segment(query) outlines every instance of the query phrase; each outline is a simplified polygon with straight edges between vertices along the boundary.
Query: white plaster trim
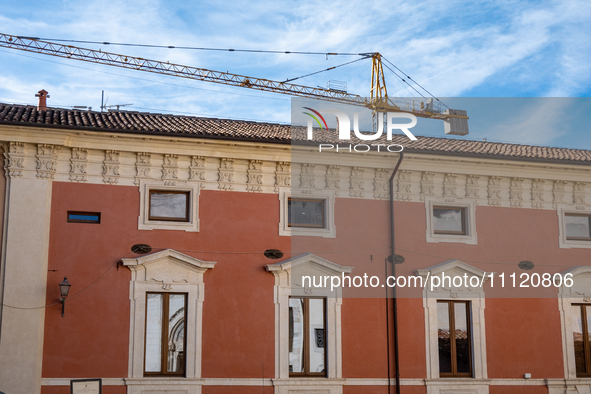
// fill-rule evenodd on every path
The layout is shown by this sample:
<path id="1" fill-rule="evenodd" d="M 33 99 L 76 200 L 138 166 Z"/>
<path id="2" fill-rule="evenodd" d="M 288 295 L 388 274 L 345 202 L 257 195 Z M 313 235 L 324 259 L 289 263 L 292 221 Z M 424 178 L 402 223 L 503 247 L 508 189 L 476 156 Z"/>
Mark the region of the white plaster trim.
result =
<path id="1" fill-rule="evenodd" d="M 575 354 L 573 336 L 572 337 L 573 329 L 572 323 L 573 319 L 572 304 L 587 304 L 591 305 L 591 266 L 578 266 L 565 271 L 560 274 L 564 279 L 566 274 L 572 274 L 573 286 L 568 287 L 563 284 L 559 287 L 558 304 L 560 313 L 562 346 L 563 354 L 564 374 L 567 379 L 577 379 L 576 372 Z M 589 378 L 585 379 L 589 382 Z"/>
<path id="2" fill-rule="evenodd" d="M 476 223 L 475 217 L 476 205 L 476 201 L 472 199 L 431 197 L 425 196 L 426 220 L 426 241 L 430 243 L 446 242 L 472 244 L 477 244 Z M 434 206 L 456 207 L 465 208 L 466 222 L 466 235 L 442 234 L 434 234 L 434 225 L 433 210 Z"/>
<path id="3" fill-rule="evenodd" d="M 174 379 L 162 378 L 134 379 L 130 378 L 102 378 L 102 385 L 116 386 L 140 384 L 149 385 L 162 384 L 163 381 L 170 381 L 179 382 L 175 385 L 229 386 L 272 386 L 289 385 L 296 386 L 293 380 L 250 378 L 208 378 L 196 379 L 178 378 Z M 476 384 L 494 386 L 547 386 L 581 385 L 590 384 L 588 379 L 517 379 L 504 379 L 474 379 L 466 381 L 465 379 L 446 379 L 443 383 L 448 382 L 460 386 L 465 383 L 469 385 Z M 303 378 L 297 381 L 304 385 L 308 385 L 312 382 L 316 383 L 317 387 L 325 385 L 338 384 L 349 386 L 388 386 L 388 378 L 355 378 L 312 380 Z M 401 386 L 425 386 L 429 384 L 438 384 L 443 380 L 437 380 L 414 378 L 400 378 Z M 70 386 L 70 380 L 86 378 L 42 378 L 42 386 Z"/>
<path id="4" fill-rule="evenodd" d="M 301 286 L 301 278 L 293 277 L 292 268 L 297 268 L 308 274 L 340 275 L 350 273 L 353 268 L 339 265 L 312 254 L 305 254 L 287 260 L 266 266 L 267 271 L 272 272 L 275 277 L 274 299 L 275 305 L 275 379 L 284 379 L 291 384 L 302 384 L 310 379 L 315 382 L 325 382 L 329 379 L 342 379 L 341 309 L 342 301 L 341 288 L 336 288 L 332 291 L 328 288 L 305 288 Z M 326 297 L 327 343 L 326 351 L 327 355 L 327 378 L 289 378 L 289 330 L 288 326 L 289 316 L 289 299 L 291 295 L 304 297 L 308 296 L 321 297 Z M 341 392 L 331 389 L 330 393 Z"/>
<path id="5" fill-rule="evenodd" d="M 423 302 L 425 318 L 426 363 L 428 379 L 435 379 L 448 382 L 452 380 L 471 381 L 478 379 L 487 379 L 485 321 L 484 317 L 485 301 L 484 287 L 474 287 L 470 286 L 464 287 L 450 287 L 442 284 L 442 286 L 431 289 L 431 286 L 425 286 L 423 290 Z M 437 322 L 437 300 L 470 301 L 470 308 L 472 340 L 472 366 L 473 378 L 439 378 L 439 364 Z M 452 277 L 466 274 L 470 277 L 474 276 L 488 280 L 493 273 L 488 273 L 458 260 L 448 260 L 448 261 L 423 269 L 414 271 L 425 280 L 427 276 L 436 276 L 441 278 L 443 275 Z M 486 391 L 476 391 L 476 393 L 483 393 Z"/>
<path id="6" fill-rule="evenodd" d="M 335 191 L 320 191 L 314 190 L 312 194 L 306 194 L 302 192 L 293 190 L 290 188 L 279 188 L 280 212 L 279 236 L 313 236 L 329 238 L 336 238 L 336 229 L 334 217 L 335 195 Z M 292 197 L 297 198 L 317 199 L 325 201 L 325 228 L 320 229 L 316 228 L 289 227 L 288 208 L 288 199 Z"/>
<path id="7" fill-rule="evenodd" d="M 591 215 L 591 207 L 584 205 L 571 205 L 561 204 L 557 206 L 557 211 L 559 226 L 559 248 L 591 248 L 591 241 L 579 240 L 568 240 L 566 237 L 566 224 L 564 218 L 566 213 L 581 214 L 586 214 Z"/>
<path id="8" fill-rule="evenodd" d="M 130 341 L 128 370 L 129 377 L 144 380 L 154 378 L 144 378 L 144 351 L 146 292 L 170 292 L 187 293 L 186 368 L 186 378 L 201 378 L 202 322 L 202 306 L 204 299 L 204 291 L 203 274 L 214 267 L 215 262 L 206 262 L 170 249 L 132 259 L 122 259 L 122 263 L 130 269 L 132 274 L 130 285 Z"/>
<path id="9" fill-rule="evenodd" d="M 173 186 L 165 184 L 165 181 L 154 181 L 141 179 L 139 188 L 140 194 L 140 213 L 138 219 L 138 230 L 145 230 L 163 229 L 170 230 L 181 230 L 191 232 L 199 232 L 199 221 L 198 217 L 199 207 L 199 197 L 200 187 L 199 183 L 186 183 Z M 160 221 L 149 220 L 149 190 L 159 190 L 182 191 L 190 192 L 189 222 Z"/>

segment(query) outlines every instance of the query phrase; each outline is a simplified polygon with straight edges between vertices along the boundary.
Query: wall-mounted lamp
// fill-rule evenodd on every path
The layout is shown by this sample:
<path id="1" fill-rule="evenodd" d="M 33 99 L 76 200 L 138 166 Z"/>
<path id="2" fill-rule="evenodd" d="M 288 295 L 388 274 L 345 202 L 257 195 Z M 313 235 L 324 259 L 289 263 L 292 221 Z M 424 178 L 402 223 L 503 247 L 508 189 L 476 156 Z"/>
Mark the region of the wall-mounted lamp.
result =
<path id="1" fill-rule="evenodd" d="M 67 281 L 67 277 L 64 277 L 64 280 L 59 284 L 61 296 L 60 301 L 62 304 L 62 318 L 64 315 L 65 301 L 68 295 L 70 288 L 71 284 Z"/>

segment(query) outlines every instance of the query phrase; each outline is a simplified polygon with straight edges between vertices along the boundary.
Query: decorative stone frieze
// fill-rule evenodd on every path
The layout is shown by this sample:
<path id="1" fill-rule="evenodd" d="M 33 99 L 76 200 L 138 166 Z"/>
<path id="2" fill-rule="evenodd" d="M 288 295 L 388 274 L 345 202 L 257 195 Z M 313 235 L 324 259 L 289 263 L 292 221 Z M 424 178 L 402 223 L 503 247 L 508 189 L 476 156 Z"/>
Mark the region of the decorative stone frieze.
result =
<path id="1" fill-rule="evenodd" d="M 339 196 L 340 184 L 341 179 L 339 174 L 340 170 L 340 166 L 328 165 L 326 172 L 326 190 L 335 190 L 335 196 Z"/>
<path id="2" fill-rule="evenodd" d="M 466 178 L 466 198 L 471 198 L 476 199 L 480 198 L 480 194 L 479 181 L 480 176 L 476 175 L 468 175 Z"/>
<path id="3" fill-rule="evenodd" d="M 291 187 L 291 163 L 287 162 L 280 162 L 282 161 L 276 163 L 275 180 L 275 192 L 278 192 L 281 187 Z"/>
<path id="4" fill-rule="evenodd" d="M 434 180 L 435 172 L 426 171 L 421 174 L 421 195 L 420 197 L 421 201 L 425 201 L 425 197 L 435 196 L 435 185 Z"/>
<path id="5" fill-rule="evenodd" d="M 412 171 L 408 170 L 399 170 L 398 175 L 398 180 L 397 199 L 403 201 L 411 201 L 412 197 L 411 192 L 412 190 L 411 185 L 412 187 L 411 179 Z"/>
<path id="6" fill-rule="evenodd" d="M 252 192 L 262 192 L 263 179 L 262 170 L 262 161 L 258 160 L 250 160 L 249 163 L 247 177 L 247 191 Z"/>
<path id="7" fill-rule="evenodd" d="M 573 188 L 573 200 L 575 205 L 586 205 L 585 192 L 586 182 L 575 182 Z"/>
<path id="8" fill-rule="evenodd" d="M 391 170 L 385 169 L 376 169 L 374 177 L 374 198 L 381 199 L 389 199 L 389 179 Z"/>
<path id="9" fill-rule="evenodd" d="M 195 182 L 199 182 L 201 190 L 202 189 L 206 188 L 204 183 L 206 179 L 205 176 L 205 170 L 206 158 L 201 156 L 191 156 L 191 164 L 189 168 L 189 181 Z"/>
<path id="10" fill-rule="evenodd" d="M 315 164 L 306 164 L 301 164 L 300 182 L 300 186 L 302 193 L 308 193 L 308 194 L 312 193 L 315 188 Z"/>
<path id="11" fill-rule="evenodd" d="M 71 167 L 69 180 L 75 182 L 87 182 L 87 166 L 88 150 L 81 148 L 72 148 L 71 154 L 70 165 Z"/>
<path id="12" fill-rule="evenodd" d="M 178 155 L 169 154 L 165 154 L 163 158 L 162 173 L 162 180 L 164 181 L 164 185 L 169 186 L 176 186 L 178 179 Z"/>
<path id="13" fill-rule="evenodd" d="M 61 147 L 53 145 L 45 144 L 37 144 L 37 178 L 44 179 L 49 179 L 53 180 L 56 172 L 58 153 Z"/>
<path id="14" fill-rule="evenodd" d="M 355 198 L 362 198 L 364 195 L 365 186 L 364 173 L 365 169 L 361 167 L 354 167 L 351 169 L 350 180 L 350 188 L 349 196 Z"/>
<path id="15" fill-rule="evenodd" d="M 457 175 L 449 173 L 445 174 L 443 184 L 443 196 L 445 200 L 450 202 L 454 201 L 457 197 L 457 188 L 456 179 Z"/>
<path id="16" fill-rule="evenodd" d="M 120 151 L 106 150 L 105 153 L 105 159 L 103 162 L 103 182 L 110 184 L 118 184 L 120 175 L 119 171 L 120 167 L 120 160 L 119 162 L 120 155 Z"/>
<path id="17" fill-rule="evenodd" d="M 512 207 L 521 208 L 523 205 L 523 178 L 511 178 L 510 183 L 510 206 Z"/>
<path id="18" fill-rule="evenodd" d="M 218 189 L 223 190 L 234 190 L 234 159 L 228 158 L 222 158 L 220 161 L 220 165 L 218 175 Z"/>
<path id="19" fill-rule="evenodd" d="M 501 206 L 501 177 L 495 176 L 491 176 L 488 180 L 488 206 Z"/>
<path id="20" fill-rule="evenodd" d="M 566 202 L 564 200 L 565 196 L 565 187 L 567 183 L 566 181 L 556 180 L 553 184 L 553 207 L 556 208 L 557 204 L 562 204 Z"/>
<path id="21" fill-rule="evenodd" d="M 544 186 L 545 180 L 541 179 L 532 179 L 532 187 L 531 200 L 532 208 L 539 209 L 544 208 Z"/>
<path id="22" fill-rule="evenodd" d="M 136 156 L 136 174 L 134 184 L 139 185 L 142 179 L 148 180 L 152 180 L 151 173 L 151 153 L 138 152 Z"/>
<path id="23" fill-rule="evenodd" d="M 5 173 L 6 177 L 18 178 L 23 176 L 22 172 L 24 168 L 24 143 L 18 142 L 10 142 L 8 145 L 8 151 L 4 153 L 5 157 Z"/>

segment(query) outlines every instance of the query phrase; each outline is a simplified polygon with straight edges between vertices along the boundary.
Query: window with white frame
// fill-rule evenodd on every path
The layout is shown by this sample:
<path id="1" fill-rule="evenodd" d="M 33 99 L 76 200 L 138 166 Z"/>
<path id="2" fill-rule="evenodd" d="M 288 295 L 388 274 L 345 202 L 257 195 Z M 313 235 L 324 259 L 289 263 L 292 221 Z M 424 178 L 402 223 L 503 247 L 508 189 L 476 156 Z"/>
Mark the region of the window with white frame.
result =
<path id="1" fill-rule="evenodd" d="M 276 379 L 323 378 L 328 381 L 322 386 L 331 393 L 338 392 L 342 384 L 341 331 L 341 317 L 342 291 L 341 287 L 313 288 L 303 280 L 304 276 L 318 276 L 333 275 L 340 276 L 352 272 L 352 267 L 342 266 L 312 254 L 306 254 L 266 266 L 267 270 L 275 275 L 275 322 L 276 358 L 275 363 Z M 318 387 L 314 385 L 307 387 L 302 383 L 295 383 L 293 389 L 316 392 Z M 330 380 L 334 380 L 334 388 L 330 386 Z M 286 391 L 291 387 L 287 384 L 283 387 Z"/>
<path id="2" fill-rule="evenodd" d="M 446 201 L 443 199 L 432 197 L 425 198 L 426 218 L 426 240 L 431 243 L 446 242 L 473 244 L 477 244 L 475 212 L 476 208 L 474 200 L 459 200 L 452 202 Z"/>
<path id="3" fill-rule="evenodd" d="M 279 236 L 314 236 L 332 238 L 336 237 L 336 230 L 334 220 L 334 211 L 335 197 L 334 192 L 319 191 L 312 194 L 300 194 L 287 188 L 283 188 L 279 190 L 280 208 Z"/>
<path id="4" fill-rule="evenodd" d="M 199 184 L 187 184 L 174 186 L 164 185 L 163 182 L 155 182 L 142 180 L 140 183 L 140 213 L 138 219 L 138 229 L 143 230 L 152 230 L 156 229 L 177 230 L 196 232 L 199 231 L 198 206 Z"/>
<path id="5" fill-rule="evenodd" d="M 440 286 L 436 287 L 426 286 L 423 291 L 425 314 L 426 353 L 427 361 L 427 379 L 459 378 L 487 379 L 485 323 L 484 320 L 485 296 L 483 287 L 470 285 L 470 281 L 462 283 L 458 288 L 451 283 L 447 283 L 445 278 L 462 277 L 466 275 L 479 278 L 479 282 L 488 280 L 493 273 L 487 273 L 477 268 L 458 260 L 449 260 L 431 267 L 417 270 L 416 273 L 426 280 L 427 276 L 440 278 Z M 488 393 L 488 386 L 484 383 L 474 385 L 475 393 Z M 441 388 L 451 388 L 443 382 Z M 433 384 L 433 388 L 438 390 L 437 385 Z"/>
<path id="6" fill-rule="evenodd" d="M 200 378 L 201 364 L 201 347 L 202 307 L 204 300 L 204 289 L 203 276 L 206 271 L 213 268 L 215 263 L 200 260 L 169 249 L 135 258 L 123 258 L 122 263 L 131 270 L 132 293 L 130 297 L 130 336 L 129 365 L 130 377 L 140 379 L 132 384 L 142 385 L 146 379 L 154 378 L 159 379 L 163 387 L 154 386 L 154 383 L 147 383 L 146 389 L 164 389 L 168 379 L 189 378 Z"/>
<path id="7" fill-rule="evenodd" d="M 584 384 L 591 384 L 591 267 L 586 265 L 571 268 L 554 277 L 555 284 L 559 290 L 558 297 L 561 323 L 564 375 L 567 380 L 582 378 L 590 382 Z M 575 389 L 576 382 L 568 383 L 566 389 Z"/>
<path id="8" fill-rule="evenodd" d="M 558 205 L 557 211 L 559 226 L 559 244 L 560 248 L 591 248 L 591 209 L 586 206 Z"/>

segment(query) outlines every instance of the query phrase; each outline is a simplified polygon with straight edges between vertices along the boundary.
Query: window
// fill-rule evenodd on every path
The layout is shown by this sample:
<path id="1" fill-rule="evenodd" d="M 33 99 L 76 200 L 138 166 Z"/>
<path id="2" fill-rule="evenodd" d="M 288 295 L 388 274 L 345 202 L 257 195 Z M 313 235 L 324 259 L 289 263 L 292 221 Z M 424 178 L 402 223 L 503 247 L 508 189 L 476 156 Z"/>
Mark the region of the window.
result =
<path id="1" fill-rule="evenodd" d="M 325 200 L 317 199 L 288 198 L 288 209 L 289 227 L 325 228 Z"/>
<path id="2" fill-rule="evenodd" d="M 142 179 L 140 182 L 140 210 L 138 220 L 138 230 L 153 230 L 157 229 L 168 230 L 178 230 L 192 232 L 199 232 L 199 226 L 198 214 L 199 210 L 198 203 L 199 190 L 199 184 L 189 183 L 171 186 L 160 182 Z"/>
<path id="3" fill-rule="evenodd" d="M 447 234 L 466 235 L 466 209 L 462 207 L 453 207 L 433 206 L 433 221 L 434 225 L 433 228 L 435 234 Z"/>
<path id="4" fill-rule="evenodd" d="M 187 298 L 187 294 L 169 293 L 146 293 L 146 318 L 145 341 L 145 361 L 144 376 L 159 375 L 172 375 L 185 376 L 185 363 Z"/>
<path id="5" fill-rule="evenodd" d="M 460 380 L 471 379 L 471 392 L 478 394 L 485 394 L 489 392 L 487 380 L 488 376 L 487 367 L 485 308 L 486 297 L 484 283 L 490 279 L 491 274 L 458 260 L 448 260 L 423 269 L 419 269 L 414 272 L 425 280 L 436 277 L 440 279 L 439 286 L 428 286 L 423 289 L 423 303 L 425 310 L 426 356 L 427 376 L 433 383 L 431 387 L 433 393 L 456 392 L 451 388 L 458 388 L 465 383 Z M 483 285 L 467 282 L 455 287 L 447 278 L 463 277 L 478 277 Z M 456 387 L 451 383 L 450 378 L 459 382 Z"/>
<path id="6" fill-rule="evenodd" d="M 288 188 L 279 188 L 280 210 L 279 236 L 313 236 L 331 238 L 336 237 L 336 228 L 334 222 L 334 215 L 335 195 L 334 191 L 314 191 L 313 195 L 297 193 Z"/>
<path id="7" fill-rule="evenodd" d="M 440 377 L 472 377 L 471 342 L 470 315 L 470 303 L 466 301 L 437 301 L 437 308 L 438 334 L 439 358 L 439 367 Z"/>
<path id="8" fill-rule="evenodd" d="M 467 200 L 449 201 L 436 197 L 425 197 L 426 217 L 426 240 L 431 243 L 446 242 L 473 244 L 477 243 L 475 214 L 476 212 L 476 204 L 474 199 Z"/>
<path id="9" fill-rule="evenodd" d="M 101 214 L 98 212 L 89 212 L 67 211 L 67 222 L 74 223 L 89 223 L 100 224 L 100 218 Z"/>
<path id="10" fill-rule="evenodd" d="M 586 241 L 591 241 L 591 215 L 570 213 L 565 213 L 564 221 L 566 237 L 567 240 Z"/>
<path id="11" fill-rule="evenodd" d="M 178 191 L 156 190 L 150 190 L 149 195 L 149 220 L 166 221 L 174 221 L 187 222 L 189 219 L 190 203 L 190 192 Z"/>
<path id="12" fill-rule="evenodd" d="M 324 298 L 305 298 L 291 297 L 289 300 L 289 373 L 290 377 L 299 376 L 315 376 L 326 377 L 326 351 L 325 347 L 326 341 L 325 332 L 326 310 L 326 303 Z"/>
<path id="13" fill-rule="evenodd" d="M 571 306 L 573 321 L 572 323 L 576 371 L 576 377 L 591 377 L 591 305 L 575 304 Z"/>

